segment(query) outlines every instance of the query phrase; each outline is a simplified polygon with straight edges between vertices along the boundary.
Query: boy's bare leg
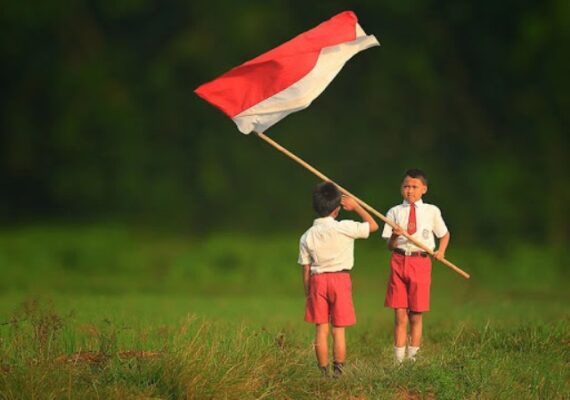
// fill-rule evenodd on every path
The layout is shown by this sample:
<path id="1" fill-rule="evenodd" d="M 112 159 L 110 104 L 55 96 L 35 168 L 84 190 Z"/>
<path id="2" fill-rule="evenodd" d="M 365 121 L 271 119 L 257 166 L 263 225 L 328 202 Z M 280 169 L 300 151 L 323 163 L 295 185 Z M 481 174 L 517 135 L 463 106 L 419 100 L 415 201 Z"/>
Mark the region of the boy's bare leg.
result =
<path id="1" fill-rule="evenodd" d="M 333 351 L 334 361 L 340 363 L 345 363 L 346 354 L 345 331 L 345 327 L 333 327 L 332 331 L 333 339 Z"/>
<path id="2" fill-rule="evenodd" d="M 328 364 L 328 346 L 329 324 L 327 323 L 323 324 L 316 324 L 315 350 L 316 355 L 318 363 L 320 367 L 326 367 Z"/>
<path id="3" fill-rule="evenodd" d="M 407 358 L 413 361 L 416 361 L 416 356 L 419 350 L 422 334 L 422 312 L 415 312 L 409 311 L 410 329 L 410 343 L 407 349 Z"/>
<path id="4" fill-rule="evenodd" d="M 346 356 L 345 327 L 333 327 L 332 333 L 333 335 L 333 354 L 334 358 L 333 367 L 333 377 L 339 378 L 343 375 L 344 371 L 344 364 Z"/>
<path id="5" fill-rule="evenodd" d="M 395 310 L 395 319 L 394 342 L 394 347 L 405 347 L 406 345 L 407 334 L 408 316 L 408 309 L 399 308 Z"/>
<path id="6" fill-rule="evenodd" d="M 395 310 L 395 316 L 394 339 L 394 354 L 396 362 L 401 363 L 403 362 L 405 356 L 407 335 L 408 315 L 407 309 L 399 308 Z"/>
<path id="7" fill-rule="evenodd" d="M 411 341 L 410 345 L 414 347 L 420 347 L 422 335 L 422 329 L 423 325 L 422 320 L 422 313 L 412 312 L 410 311 L 409 315 L 410 325 L 410 331 Z"/>

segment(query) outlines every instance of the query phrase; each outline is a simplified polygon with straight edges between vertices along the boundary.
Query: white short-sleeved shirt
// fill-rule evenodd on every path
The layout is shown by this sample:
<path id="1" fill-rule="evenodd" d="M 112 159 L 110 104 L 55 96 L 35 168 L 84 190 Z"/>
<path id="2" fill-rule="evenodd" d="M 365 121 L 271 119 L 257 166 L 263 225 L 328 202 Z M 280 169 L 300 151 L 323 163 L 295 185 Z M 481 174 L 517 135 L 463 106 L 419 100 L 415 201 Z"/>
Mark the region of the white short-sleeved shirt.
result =
<path id="1" fill-rule="evenodd" d="M 354 264 L 354 239 L 367 238 L 370 232 L 369 222 L 358 222 L 350 220 L 346 220 L 338 221 L 331 217 L 322 217 L 314 220 L 313 226 L 306 231 L 302 236 L 300 240 L 300 250 L 298 263 L 302 265 L 311 264 L 311 273 L 335 272 L 352 269 Z"/>
<path id="2" fill-rule="evenodd" d="M 433 250 L 435 247 L 434 233 L 439 239 L 447 234 L 448 230 L 442 217 L 440 209 L 437 206 L 425 203 L 421 199 L 415 203 L 416 211 L 416 232 L 411 236 L 415 239 L 423 243 L 429 248 Z M 405 200 L 403 203 L 392 208 L 388 212 L 386 216 L 388 219 L 393 221 L 405 230 L 407 228 L 410 209 L 410 204 Z M 409 251 L 413 252 L 422 250 L 409 241 L 405 236 L 399 236 L 395 242 L 395 246 L 405 251 Z M 392 226 L 385 224 L 382 235 L 383 238 L 388 239 L 392 236 Z"/>

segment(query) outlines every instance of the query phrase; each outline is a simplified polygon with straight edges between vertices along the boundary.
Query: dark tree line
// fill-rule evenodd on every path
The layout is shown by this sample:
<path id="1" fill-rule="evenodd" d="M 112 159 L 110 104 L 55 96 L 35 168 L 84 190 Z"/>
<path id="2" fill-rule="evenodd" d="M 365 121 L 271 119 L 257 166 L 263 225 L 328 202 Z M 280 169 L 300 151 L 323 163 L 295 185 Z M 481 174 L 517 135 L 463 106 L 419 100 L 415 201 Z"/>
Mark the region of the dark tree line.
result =
<path id="1" fill-rule="evenodd" d="M 344 10 L 343 2 L 227 1 L 74 1 L 53 0 L 45 2 L 5 1 L 0 14 L 1 94 L 0 216 L 8 223 L 44 220 L 83 220 L 112 219 L 179 226 L 196 233 L 214 229 L 298 229 L 312 217 L 308 199 L 316 179 L 253 137 L 241 136 L 230 120 L 192 94 L 195 87 Z M 288 117 L 268 133 L 383 212 L 399 200 L 398 187 L 402 172 L 409 166 L 423 167 L 431 177 L 431 192 L 426 199 L 440 205 L 460 236 L 469 241 L 493 241 L 500 238 L 529 239 L 562 244 L 569 240 L 568 138 L 570 81 L 566 59 L 570 37 L 570 7 L 562 1 L 435 1 L 413 2 L 395 0 L 384 2 L 355 2 L 353 8 L 366 32 L 377 35 L 383 46 L 364 52 L 351 60 L 323 95 L 307 110 Z"/>

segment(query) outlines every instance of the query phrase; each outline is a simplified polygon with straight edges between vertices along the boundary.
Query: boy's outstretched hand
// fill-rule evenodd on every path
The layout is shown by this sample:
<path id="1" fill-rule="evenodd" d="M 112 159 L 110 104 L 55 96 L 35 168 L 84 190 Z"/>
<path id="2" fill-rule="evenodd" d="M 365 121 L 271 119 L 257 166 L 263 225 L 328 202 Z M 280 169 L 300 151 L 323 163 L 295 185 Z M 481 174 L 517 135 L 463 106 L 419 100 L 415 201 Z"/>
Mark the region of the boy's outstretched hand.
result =
<path id="1" fill-rule="evenodd" d="M 347 196 L 343 195 L 341 199 L 341 204 L 344 210 L 348 211 L 352 211 L 359 207 L 361 207 L 360 206 L 354 198 Z"/>

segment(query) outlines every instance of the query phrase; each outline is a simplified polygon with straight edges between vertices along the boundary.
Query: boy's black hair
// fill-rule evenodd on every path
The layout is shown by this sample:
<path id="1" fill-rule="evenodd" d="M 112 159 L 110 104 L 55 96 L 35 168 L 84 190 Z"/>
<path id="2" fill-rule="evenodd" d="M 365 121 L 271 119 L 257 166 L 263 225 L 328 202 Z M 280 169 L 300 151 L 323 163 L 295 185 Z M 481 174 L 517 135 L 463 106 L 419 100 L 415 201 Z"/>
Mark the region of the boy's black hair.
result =
<path id="1" fill-rule="evenodd" d="M 324 217 L 329 215 L 340 205 L 342 194 L 334 184 L 330 182 L 322 182 L 316 186 L 313 192 L 313 207 L 316 212 L 320 217 Z"/>
<path id="2" fill-rule="evenodd" d="M 404 178 L 409 176 L 409 177 L 421 180 L 426 187 L 428 184 L 428 180 L 426 175 L 422 170 L 415 168 L 406 171 L 404 175 Z"/>

